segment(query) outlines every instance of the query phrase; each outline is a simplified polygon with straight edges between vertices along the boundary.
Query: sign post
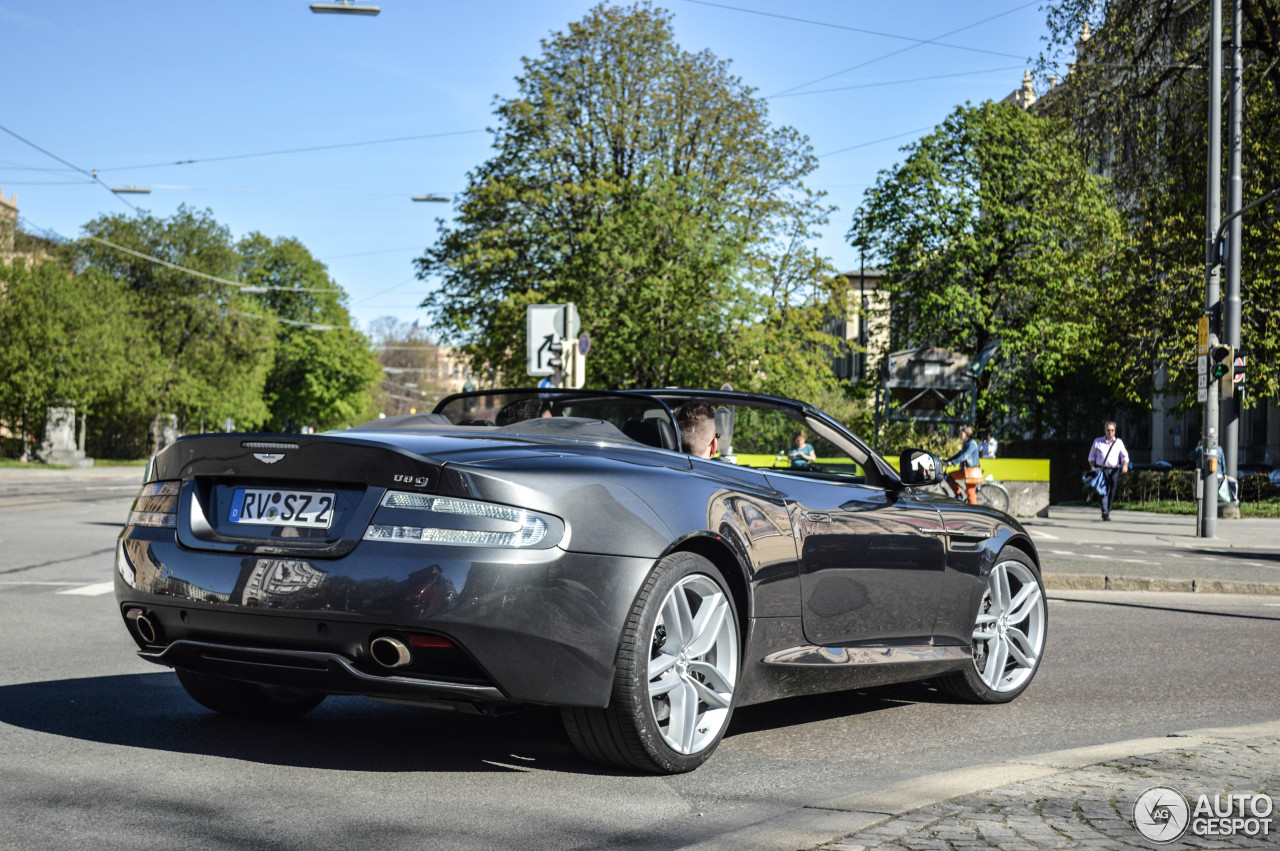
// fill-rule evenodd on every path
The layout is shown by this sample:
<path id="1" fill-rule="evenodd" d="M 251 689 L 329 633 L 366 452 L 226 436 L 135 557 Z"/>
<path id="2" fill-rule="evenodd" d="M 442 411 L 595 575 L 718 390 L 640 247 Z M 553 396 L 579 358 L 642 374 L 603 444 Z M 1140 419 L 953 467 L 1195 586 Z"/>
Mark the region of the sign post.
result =
<path id="1" fill-rule="evenodd" d="M 580 321 L 576 307 L 573 303 L 528 305 L 526 313 L 527 353 L 527 373 L 531 376 L 545 379 L 538 386 L 555 386 L 566 384 L 563 377 L 570 376 L 566 387 L 581 386 L 581 380 L 575 385 L 574 381 L 578 376 L 577 362 L 584 359 L 586 353 L 578 354 Z"/>

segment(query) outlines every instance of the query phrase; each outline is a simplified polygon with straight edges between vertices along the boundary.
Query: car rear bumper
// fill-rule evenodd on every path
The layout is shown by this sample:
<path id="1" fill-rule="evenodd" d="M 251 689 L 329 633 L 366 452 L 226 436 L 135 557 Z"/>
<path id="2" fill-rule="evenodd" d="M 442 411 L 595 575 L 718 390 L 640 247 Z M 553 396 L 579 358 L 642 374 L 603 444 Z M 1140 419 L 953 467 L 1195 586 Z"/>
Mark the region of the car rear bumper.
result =
<path id="1" fill-rule="evenodd" d="M 558 549 L 524 552 L 487 548 L 437 547 L 364 541 L 354 552 L 335 560 L 282 558 L 187 550 L 162 530 L 128 527 L 117 544 L 116 597 L 142 657 L 156 663 L 256 682 L 334 693 L 434 702 L 458 702 L 477 706 L 504 701 L 569 706 L 606 706 L 612 689 L 615 653 L 628 612 L 653 563 L 652 559 L 575 553 Z M 411 638 L 444 639 L 453 649 L 417 649 L 409 666 L 391 669 L 375 661 L 369 643 L 381 635 L 410 643 Z M 136 627 L 139 610 L 154 627 L 155 639 L 148 641 Z"/>

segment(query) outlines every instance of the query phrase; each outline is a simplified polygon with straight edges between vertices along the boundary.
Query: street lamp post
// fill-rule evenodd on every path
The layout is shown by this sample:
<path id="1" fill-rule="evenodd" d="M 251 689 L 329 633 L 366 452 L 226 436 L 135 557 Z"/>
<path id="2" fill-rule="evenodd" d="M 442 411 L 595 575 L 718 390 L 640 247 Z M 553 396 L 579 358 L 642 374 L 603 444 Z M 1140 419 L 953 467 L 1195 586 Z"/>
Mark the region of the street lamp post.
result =
<path id="1" fill-rule="evenodd" d="M 1230 223 L 1227 265 L 1227 292 L 1223 313 L 1226 342 L 1238 353 L 1241 346 L 1241 294 L 1242 176 L 1242 93 L 1243 59 L 1242 50 L 1243 0 L 1233 0 L 1232 42 L 1230 75 L 1229 130 L 1228 215 Z M 1238 478 L 1239 440 L 1241 401 L 1239 394 L 1233 392 L 1223 411 L 1223 443 L 1227 475 Z M 1232 505 L 1233 515 L 1238 513 L 1238 505 Z"/>
<path id="2" fill-rule="evenodd" d="M 1209 59 L 1207 193 L 1205 264 L 1206 268 L 1205 313 L 1213 313 L 1220 299 L 1219 267 L 1216 240 L 1221 212 L 1221 152 L 1222 0 L 1211 0 L 1210 20 Z M 1219 393 L 1207 392 L 1205 398 L 1202 429 L 1203 437 L 1200 471 L 1197 533 L 1199 537 L 1217 538 L 1217 503 L 1218 477 L 1217 460 L 1219 409 Z M 1210 352 L 1218 343 L 1218 328 L 1211 327 L 1208 339 Z"/>

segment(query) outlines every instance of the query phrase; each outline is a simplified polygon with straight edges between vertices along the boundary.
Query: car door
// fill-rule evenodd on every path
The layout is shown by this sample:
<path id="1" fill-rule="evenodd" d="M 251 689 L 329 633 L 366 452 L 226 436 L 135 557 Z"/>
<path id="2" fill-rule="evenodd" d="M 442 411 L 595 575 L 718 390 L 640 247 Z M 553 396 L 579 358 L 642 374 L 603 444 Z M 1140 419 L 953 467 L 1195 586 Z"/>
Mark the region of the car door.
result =
<path id="1" fill-rule="evenodd" d="M 907 490 L 823 480 L 799 473 L 771 473 L 775 486 L 787 496 L 800 562 L 803 630 L 807 640 L 818 646 L 885 644 L 928 644 L 932 635 L 944 576 L 946 558 L 943 525 L 935 507 L 915 499 Z"/>

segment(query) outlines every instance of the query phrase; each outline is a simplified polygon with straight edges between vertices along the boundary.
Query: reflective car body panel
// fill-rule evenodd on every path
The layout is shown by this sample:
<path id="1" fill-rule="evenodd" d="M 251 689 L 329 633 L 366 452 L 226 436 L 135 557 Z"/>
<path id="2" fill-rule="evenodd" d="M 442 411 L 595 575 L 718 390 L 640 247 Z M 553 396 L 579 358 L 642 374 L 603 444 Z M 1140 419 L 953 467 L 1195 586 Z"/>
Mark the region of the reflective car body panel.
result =
<path id="1" fill-rule="evenodd" d="M 701 554 L 725 576 L 745 639 L 737 706 L 788 696 L 932 676 L 970 664 L 968 645 L 988 574 L 1000 549 L 1012 543 L 1036 557 L 1026 533 L 1011 517 L 907 489 L 887 464 L 836 423 L 802 402 L 723 391 L 665 391 L 554 396 L 566 414 L 493 426 L 501 411 L 481 398 L 443 401 L 437 410 L 459 410 L 466 419 L 381 423 L 325 435 L 216 435 L 181 438 L 152 459 L 145 489 L 117 543 L 116 597 L 143 659 L 254 683 L 488 710 L 509 703 L 603 708 L 609 703 L 620 637 L 641 588 L 659 559 L 679 550 Z M 687 398 L 707 399 L 736 421 L 741 452 L 738 463 L 689 457 L 670 448 L 671 409 Z M 245 491 L 284 501 L 319 494 L 333 498 L 332 519 L 324 529 L 281 520 L 254 526 L 233 522 L 232 510 Z M 787 422 L 803 423 L 825 441 L 825 462 L 805 470 L 774 467 L 776 436 Z M 369 649 L 379 635 L 415 646 L 410 664 L 389 670 Z"/>

